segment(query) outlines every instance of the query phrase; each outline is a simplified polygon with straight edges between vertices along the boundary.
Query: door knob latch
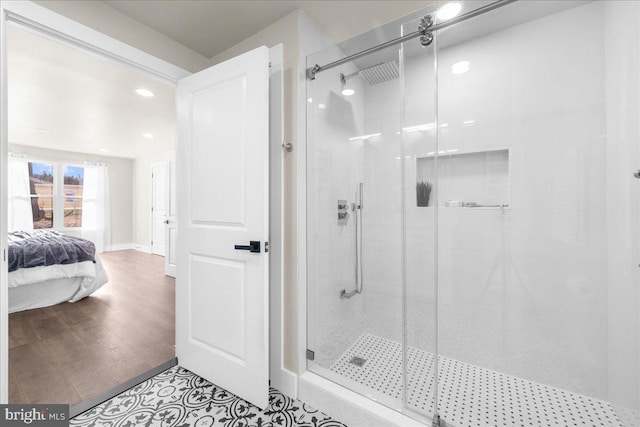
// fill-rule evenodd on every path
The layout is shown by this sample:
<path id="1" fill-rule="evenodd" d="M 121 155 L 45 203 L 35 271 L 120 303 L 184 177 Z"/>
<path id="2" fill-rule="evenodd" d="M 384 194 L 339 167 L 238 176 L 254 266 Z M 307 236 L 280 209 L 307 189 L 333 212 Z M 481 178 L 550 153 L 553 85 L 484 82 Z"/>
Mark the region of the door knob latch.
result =
<path id="1" fill-rule="evenodd" d="M 251 252 L 252 253 L 260 253 L 261 251 L 261 242 L 259 241 L 250 241 L 250 245 L 235 245 L 234 248 L 236 250 L 247 250 Z"/>

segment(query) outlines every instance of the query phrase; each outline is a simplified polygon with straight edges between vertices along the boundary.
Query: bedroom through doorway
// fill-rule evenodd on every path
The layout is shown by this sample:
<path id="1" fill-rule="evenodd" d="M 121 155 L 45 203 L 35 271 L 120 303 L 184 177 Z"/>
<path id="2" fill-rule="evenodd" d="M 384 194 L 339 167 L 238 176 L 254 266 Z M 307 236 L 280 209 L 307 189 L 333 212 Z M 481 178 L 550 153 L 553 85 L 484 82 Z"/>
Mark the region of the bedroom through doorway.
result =
<path id="1" fill-rule="evenodd" d="M 8 200 L 9 262 L 9 403 L 65 403 L 73 406 L 96 398 L 117 386 L 175 357 L 175 281 L 169 268 L 174 237 L 170 232 L 175 201 L 173 179 L 175 148 L 175 87 L 159 78 L 12 22 L 7 28 L 9 188 Z M 162 163 L 165 168 L 166 184 L 161 191 L 153 185 L 152 166 Z M 151 243 L 165 225 L 164 253 Z M 165 218 L 154 214 L 151 208 L 158 211 L 164 203 Z"/>

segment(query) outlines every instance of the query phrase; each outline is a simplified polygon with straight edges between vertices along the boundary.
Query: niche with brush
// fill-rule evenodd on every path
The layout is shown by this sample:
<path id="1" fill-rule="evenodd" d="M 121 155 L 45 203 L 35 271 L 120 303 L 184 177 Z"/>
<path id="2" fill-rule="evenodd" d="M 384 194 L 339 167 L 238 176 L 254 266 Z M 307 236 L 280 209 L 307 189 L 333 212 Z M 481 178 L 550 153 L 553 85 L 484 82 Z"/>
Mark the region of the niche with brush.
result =
<path id="1" fill-rule="evenodd" d="M 510 170 L 509 165 L 510 153 L 509 149 L 495 149 L 485 151 L 446 153 L 438 155 L 438 176 L 436 190 L 435 161 L 434 155 L 416 158 L 416 206 L 421 207 L 434 207 L 433 194 L 438 190 L 438 206 L 453 208 L 501 208 L 508 207 L 510 203 Z"/>

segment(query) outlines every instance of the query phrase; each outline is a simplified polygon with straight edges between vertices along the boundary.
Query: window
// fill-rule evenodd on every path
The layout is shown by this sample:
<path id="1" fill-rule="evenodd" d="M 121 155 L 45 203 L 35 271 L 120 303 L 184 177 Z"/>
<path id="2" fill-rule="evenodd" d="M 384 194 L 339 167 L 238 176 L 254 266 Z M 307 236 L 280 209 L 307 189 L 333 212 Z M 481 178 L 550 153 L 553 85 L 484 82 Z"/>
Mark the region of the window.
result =
<path id="1" fill-rule="evenodd" d="M 59 229 L 70 228 L 82 228 L 83 183 L 84 185 L 84 167 L 32 161 L 28 163 L 31 204 L 33 215 L 33 229 L 40 229 L 55 228 Z"/>
<path id="2" fill-rule="evenodd" d="M 82 226 L 82 215 L 84 171 L 84 167 L 70 166 L 64 166 L 63 180 L 64 202 L 64 228 L 73 228 Z"/>
<path id="3" fill-rule="evenodd" d="M 33 162 L 28 163 L 30 193 L 33 216 L 33 225 L 34 229 L 53 228 L 54 224 L 53 219 L 54 213 L 53 208 L 54 180 L 52 164 Z"/>

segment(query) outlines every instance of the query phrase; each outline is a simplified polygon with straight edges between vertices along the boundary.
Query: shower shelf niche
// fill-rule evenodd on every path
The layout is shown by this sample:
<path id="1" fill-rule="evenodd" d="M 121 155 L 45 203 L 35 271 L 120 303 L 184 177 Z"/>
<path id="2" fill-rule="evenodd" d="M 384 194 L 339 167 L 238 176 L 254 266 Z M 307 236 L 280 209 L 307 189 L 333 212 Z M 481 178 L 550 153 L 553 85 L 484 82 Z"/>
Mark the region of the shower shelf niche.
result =
<path id="1" fill-rule="evenodd" d="M 438 207 L 450 209 L 479 210 L 485 210 L 509 208 L 510 204 L 511 185 L 510 172 L 510 151 L 507 147 L 480 151 L 443 151 L 438 156 Z M 424 182 L 432 185 L 435 192 L 435 154 L 416 157 L 416 203 L 418 207 L 424 207 Z M 426 207 L 434 207 L 432 194 Z M 478 205 L 474 207 L 463 206 L 474 203 Z"/>

